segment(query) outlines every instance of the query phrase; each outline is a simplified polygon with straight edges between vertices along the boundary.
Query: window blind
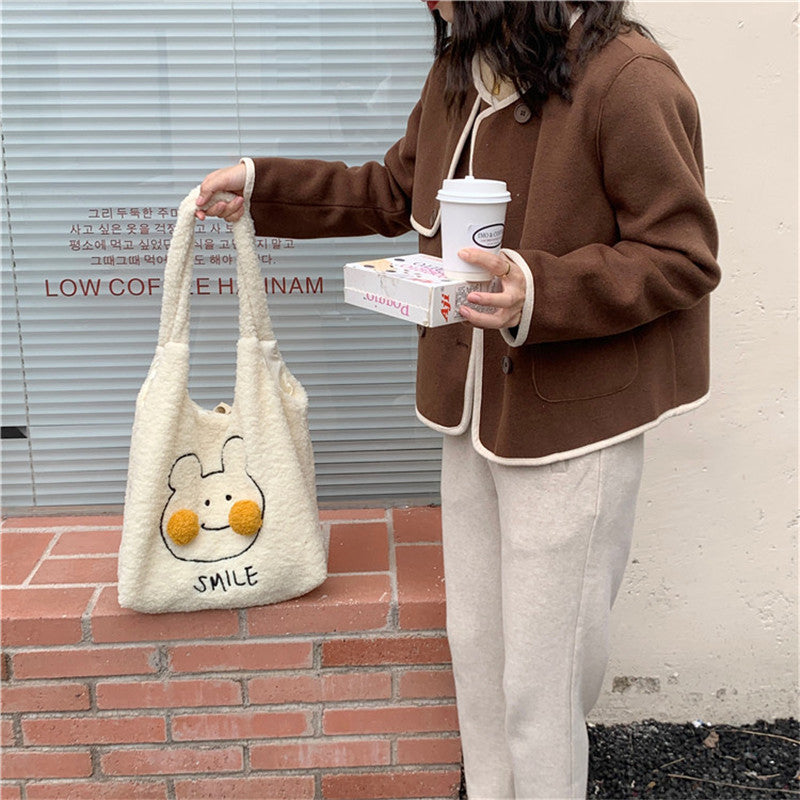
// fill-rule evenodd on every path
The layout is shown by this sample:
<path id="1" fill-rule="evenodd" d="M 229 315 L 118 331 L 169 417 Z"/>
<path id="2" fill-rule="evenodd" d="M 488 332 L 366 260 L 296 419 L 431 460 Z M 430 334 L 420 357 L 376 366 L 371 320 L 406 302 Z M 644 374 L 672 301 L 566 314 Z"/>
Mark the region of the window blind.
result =
<path id="1" fill-rule="evenodd" d="M 3 505 L 114 505 L 122 503 L 134 401 L 155 348 L 161 294 L 159 284 L 177 203 L 209 170 L 236 162 L 241 155 L 271 155 L 342 160 L 355 165 L 381 156 L 402 133 L 431 62 L 431 25 L 424 5 L 410 0 L 272 0 L 95 2 L 3 0 L 2 55 L 4 200 L 3 219 L 3 427 L 21 429 L 28 438 L 3 441 Z M 308 390 L 320 501 L 335 503 L 432 501 L 438 497 L 439 438 L 415 420 L 413 393 L 417 333 L 413 326 L 343 304 L 341 266 L 350 260 L 417 251 L 415 234 L 394 239 L 258 240 L 273 322 L 286 362 Z M 231 238 L 224 223 L 210 219 L 198 227 L 192 319 L 191 396 L 204 407 L 231 400 L 237 318 Z"/>

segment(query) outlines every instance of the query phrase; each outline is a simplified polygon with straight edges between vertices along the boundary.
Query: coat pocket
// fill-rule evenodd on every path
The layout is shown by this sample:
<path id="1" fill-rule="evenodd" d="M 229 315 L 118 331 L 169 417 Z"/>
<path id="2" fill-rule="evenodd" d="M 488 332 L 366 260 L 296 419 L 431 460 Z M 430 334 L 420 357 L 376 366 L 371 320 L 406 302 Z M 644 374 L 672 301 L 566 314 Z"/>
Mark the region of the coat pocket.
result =
<path id="1" fill-rule="evenodd" d="M 540 398 L 548 402 L 560 402 L 592 399 L 617 393 L 631 385 L 638 374 L 638 354 L 633 334 L 629 332 L 609 337 L 538 344 L 533 347 L 532 378 L 535 391 Z"/>

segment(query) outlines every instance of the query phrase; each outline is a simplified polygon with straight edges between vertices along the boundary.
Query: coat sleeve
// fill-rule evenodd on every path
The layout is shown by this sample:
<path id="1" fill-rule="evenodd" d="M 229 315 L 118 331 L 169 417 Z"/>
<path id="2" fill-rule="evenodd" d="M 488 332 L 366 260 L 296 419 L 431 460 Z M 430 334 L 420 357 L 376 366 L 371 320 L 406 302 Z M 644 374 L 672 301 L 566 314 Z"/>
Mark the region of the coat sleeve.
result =
<path id="1" fill-rule="evenodd" d="M 699 117 L 694 97 L 682 79 L 667 63 L 648 57 L 636 57 L 620 70 L 603 99 L 596 132 L 596 149 L 606 194 L 615 213 L 620 238 L 614 245 L 592 243 L 561 256 L 525 249 L 507 253 L 525 272 L 530 292 L 519 328 L 502 334 L 511 345 L 608 336 L 638 327 L 672 311 L 692 307 L 716 286 L 721 276 L 717 260 L 717 231 L 713 214 L 705 195 Z"/>
<path id="2" fill-rule="evenodd" d="M 404 136 L 386 152 L 383 163 L 372 161 L 353 168 L 344 163 L 310 159 L 254 158 L 255 178 L 251 204 L 251 211 L 257 236 L 271 235 L 298 238 L 314 238 L 378 234 L 389 237 L 397 236 L 410 230 L 411 203 L 418 132 L 427 83 L 422 95 L 411 113 Z"/>

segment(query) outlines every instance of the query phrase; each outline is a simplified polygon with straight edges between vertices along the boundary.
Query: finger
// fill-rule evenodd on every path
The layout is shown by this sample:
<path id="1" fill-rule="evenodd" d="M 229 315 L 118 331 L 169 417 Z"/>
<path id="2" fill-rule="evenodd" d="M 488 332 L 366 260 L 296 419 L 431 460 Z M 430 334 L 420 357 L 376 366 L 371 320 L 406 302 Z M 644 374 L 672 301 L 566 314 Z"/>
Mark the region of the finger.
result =
<path id="1" fill-rule="evenodd" d="M 522 315 L 519 312 L 511 314 L 506 311 L 498 313 L 484 312 L 480 312 L 466 306 L 461 306 L 458 311 L 469 323 L 478 328 L 493 329 L 500 329 L 513 326 L 518 325 Z"/>
<path id="2" fill-rule="evenodd" d="M 210 175 L 200 184 L 200 191 L 196 201 L 196 206 L 204 206 L 208 201 L 214 192 L 213 184 L 210 180 Z"/>
<path id="3" fill-rule="evenodd" d="M 244 208 L 243 209 L 244 203 L 243 198 L 238 197 L 228 203 L 223 214 L 224 219 L 229 222 L 233 222 L 236 221 L 242 217 Z"/>
<path id="4" fill-rule="evenodd" d="M 479 312 L 467 306 L 462 306 L 458 309 L 461 316 L 470 323 L 476 327 L 483 328 L 488 328 L 499 327 L 494 320 L 496 315 L 494 311 L 488 312 Z"/>
<path id="5" fill-rule="evenodd" d="M 208 202 L 215 192 L 225 188 L 225 182 L 223 174 L 223 170 L 217 170 L 207 175 L 200 186 L 200 192 L 196 202 L 198 206 L 203 206 Z"/>
<path id="6" fill-rule="evenodd" d="M 514 295 L 509 292 L 491 293 L 472 292 L 466 298 L 467 302 L 474 305 L 501 308 L 511 308 L 515 305 L 519 305 L 519 299 Z"/>
<path id="7" fill-rule="evenodd" d="M 237 210 L 239 211 L 234 211 L 227 214 L 222 217 L 226 222 L 231 223 L 238 221 L 242 216 L 243 214 L 241 210 Z"/>
<path id="8" fill-rule="evenodd" d="M 241 209 L 243 203 L 243 199 L 238 197 L 228 202 L 224 201 L 218 201 L 211 206 L 205 209 L 205 213 L 209 216 L 216 216 L 227 220 L 229 215 Z"/>
<path id="9" fill-rule="evenodd" d="M 502 277 L 508 274 L 510 261 L 501 255 L 477 248 L 464 248 L 458 252 L 458 257 L 470 263 L 480 266 L 495 275 Z"/>
<path id="10" fill-rule="evenodd" d="M 204 209 L 206 215 L 209 216 L 224 217 L 227 209 L 227 203 L 220 201 Z"/>
<path id="11" fill-rule="evenodd" d="M 244 188 L 246 179 L 246 170 L 245 165 L 241 163 L 235 166 L 218 169 L 208 174 L 200 185 L 199 194 L 197 201 L 198 205 L 205 205 L 217 191 L 226 191 L 241 194 Z"/>
<path id="12" fill-rule="evenodd" d="M 202 221 L 208 217 L 219 217 L 227 220 L 229 215 L 237 209 L 230 207 L 234 204 L 232 200 L 230 204 L 220 201 L 205 209 L 199 208 L 196 210 L 195 215 Z"/>

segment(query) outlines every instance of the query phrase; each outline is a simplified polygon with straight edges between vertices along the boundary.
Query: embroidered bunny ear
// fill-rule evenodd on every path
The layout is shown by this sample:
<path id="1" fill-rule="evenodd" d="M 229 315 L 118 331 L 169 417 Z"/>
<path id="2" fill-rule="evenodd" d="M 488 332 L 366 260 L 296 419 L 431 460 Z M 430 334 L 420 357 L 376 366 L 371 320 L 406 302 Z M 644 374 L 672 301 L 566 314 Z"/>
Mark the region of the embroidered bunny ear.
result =
<path id="1" fill-rule="evenodd" d="M 243 438 L 238 436 L 228 438 L 224 444 L 222 450 L 222 471 L 245 471 L 246 467 L 246 453 Z"/>
<path id="2" fill-rule="evenodd" d="M 194 454 L 190 453 L 180 457 L 175 462 L 172 467 L 168 481 L 169 487 L 174 490 L 178 490 L 185 487 L 198 480 L 202 477 L 202 467 L 199 458 Z"/>

